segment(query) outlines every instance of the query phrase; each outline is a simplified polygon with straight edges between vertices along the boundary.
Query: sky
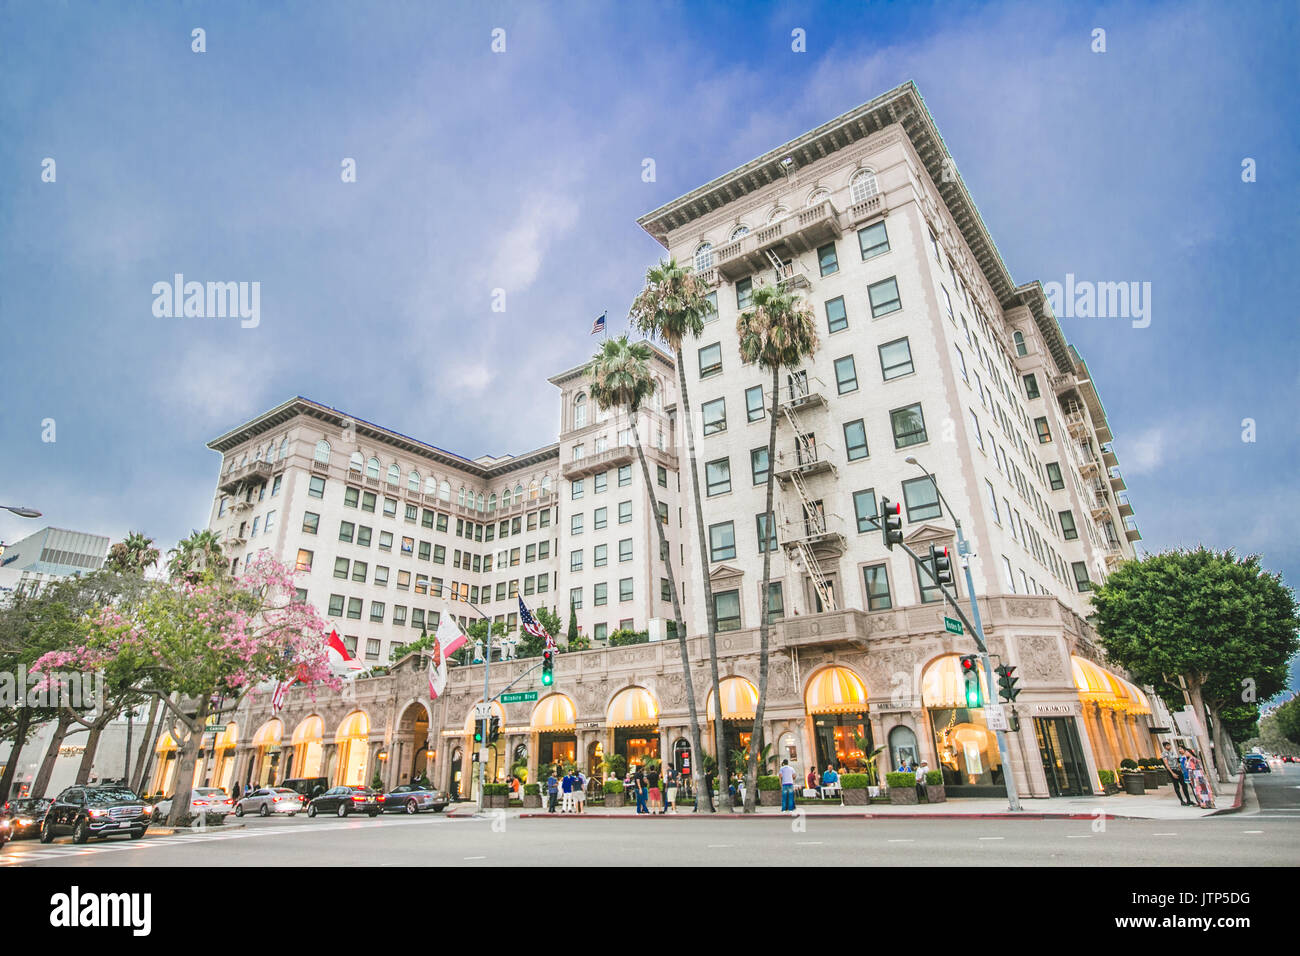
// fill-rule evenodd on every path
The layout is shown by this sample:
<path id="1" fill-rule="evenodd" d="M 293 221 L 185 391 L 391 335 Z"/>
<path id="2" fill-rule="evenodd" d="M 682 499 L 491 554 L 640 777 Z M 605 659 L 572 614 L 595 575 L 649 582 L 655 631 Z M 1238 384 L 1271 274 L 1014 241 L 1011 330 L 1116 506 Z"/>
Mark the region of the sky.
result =
<path id="1" fill-rule="evenodd" d="M 560 408 L 546 377 L 589 358 L 591 320 L 607 310 L 615 332 L 661 248 L 635 224 L 636 217 L 910 79 L 916 83 L 1015 281 L 1150 282 L 1150 321 L 1062 317 L 1063 331 L 1088 362 L 1107 412 L 1146 551 L 1201 544 L 1258 554 L 1292 586 L 1300 579 L 1294 479 L 1300 433 L 1295 304 L 1300 18 L 1293 4 L 876 3 L 240 3 L 0 3 L 0 504 L 31 504 L 45 516 L 29 522 L 0 511 L 0 540 L 12 542 L 46 524 L 112 536 L 141 529 L 165 548 L 206 522 L 220 459 L 205 442 L 299 393 L 470 457 L 521 452 L 554 440 Z M 260 282 L 260 319 L 155 317 L 153 286 L 179 273 L 194 281 Z M 644 159 L 654 159 L 655 181 L 642 181 Z M 355 161 L 355 182 L 343 182 L 344 161 Z"/>

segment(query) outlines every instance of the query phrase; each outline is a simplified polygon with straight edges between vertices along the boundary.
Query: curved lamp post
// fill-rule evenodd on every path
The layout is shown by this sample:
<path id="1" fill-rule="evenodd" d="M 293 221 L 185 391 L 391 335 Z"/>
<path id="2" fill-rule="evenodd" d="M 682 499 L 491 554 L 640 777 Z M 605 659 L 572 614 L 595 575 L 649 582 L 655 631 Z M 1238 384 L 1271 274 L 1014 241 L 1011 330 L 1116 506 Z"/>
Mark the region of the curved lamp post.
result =
<path id="1" fill-rule="evenodd" d="M 27 518 L 36 518 L 42 516 L 42 512 L 29 507 L 19 506 L 0 506 L 0 510 L 6 510 L 20 517 Z"/>

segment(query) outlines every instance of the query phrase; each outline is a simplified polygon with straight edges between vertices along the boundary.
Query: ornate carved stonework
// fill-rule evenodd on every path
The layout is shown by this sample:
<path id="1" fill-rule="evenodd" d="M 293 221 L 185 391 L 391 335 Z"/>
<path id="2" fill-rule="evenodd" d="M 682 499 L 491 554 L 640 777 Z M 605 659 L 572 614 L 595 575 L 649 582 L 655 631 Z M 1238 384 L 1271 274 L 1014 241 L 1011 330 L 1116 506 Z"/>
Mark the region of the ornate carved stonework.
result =
<path id="1" fill-rule="evenodd" d="M 1060 683 L 1067 680 L 1067 671 L 1057 638 L 1049 635 L 1028 635 L 1018 637 L 1020 667 L 1027 681 L 1036 681 Z"/>

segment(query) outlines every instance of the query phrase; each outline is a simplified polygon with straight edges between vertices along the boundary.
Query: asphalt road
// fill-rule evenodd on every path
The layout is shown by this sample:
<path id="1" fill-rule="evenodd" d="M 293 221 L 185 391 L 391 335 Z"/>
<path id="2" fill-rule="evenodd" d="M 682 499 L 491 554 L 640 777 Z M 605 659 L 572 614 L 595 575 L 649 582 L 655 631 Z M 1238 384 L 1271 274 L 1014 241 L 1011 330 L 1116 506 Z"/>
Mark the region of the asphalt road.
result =
<path id="1" fill-rule="evenodd" d="M 1253 789 L 1259 805 L 1259 817 L 1269 819 L 1282 819 L 1293 818 L 1300 822 L 1300 763 L 1283 763 L 1271 766 L 1271 773 L 1249 775 L 1248 780 Z"/>

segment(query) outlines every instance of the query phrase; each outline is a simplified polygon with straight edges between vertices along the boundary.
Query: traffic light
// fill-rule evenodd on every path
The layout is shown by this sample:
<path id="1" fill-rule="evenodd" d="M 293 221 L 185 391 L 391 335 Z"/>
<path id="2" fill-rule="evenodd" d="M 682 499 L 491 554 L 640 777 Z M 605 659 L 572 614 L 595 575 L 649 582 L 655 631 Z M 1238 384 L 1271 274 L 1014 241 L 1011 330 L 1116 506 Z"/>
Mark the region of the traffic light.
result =
<path id="1" fill-rule="evenodd" d="M 496 743 L 500 734 L 500 717 L 494 714 L 490 717 L 489 724 L 489 729 L 488 742 L 491 744 Z"/>
<path id="2" fill-rule="evenodd" d="M 902 544 L 903 536 L 901 529 L 901 503 L 897 504 L 891 502 L 889 498 L 881 497 L 880 502 L 880 522 L 885 546 L 888 550 L 892 550 L 894 544 Z"/>
<path id="3" fill-rule="evenodd" d="M 549 686 L 553 684 L 554 651 L 547 647 L 543 652 L 542 670 L 541 681 L 544 686 Z"/>
<path id="4" fill-rule="evenodd" d="M 483 743 L 483 722 L 481 717 L 474 722 L 474 743 L 479 744 Z"/>
<path id="5" fill-rule="evenodd" d="M 960 657 L 960 669 L 964 684 L 966 707 L 970 709 L 977 709 L 983 706 L 979 677 L 979 656 L 973 654 Z"/>
<path id="6" fill-rule="evenodd" d="M 994 669 L 998 676 L 999 696 L 1007 702 L 1013 702 L 1021 691 L 1016 686 L 1020 679 L 1013 676 L 1016 668 L 1011 665 L 1003 664 Z"/>
<path id="7" fill-rule="evenodd" d="M 930 548 L 930 557 L 931 567 L 940 586 L 952 587 L 954 580 L 952 570 L 952 566 L 947 547 L 937 548 L 932 544 Z"/>

